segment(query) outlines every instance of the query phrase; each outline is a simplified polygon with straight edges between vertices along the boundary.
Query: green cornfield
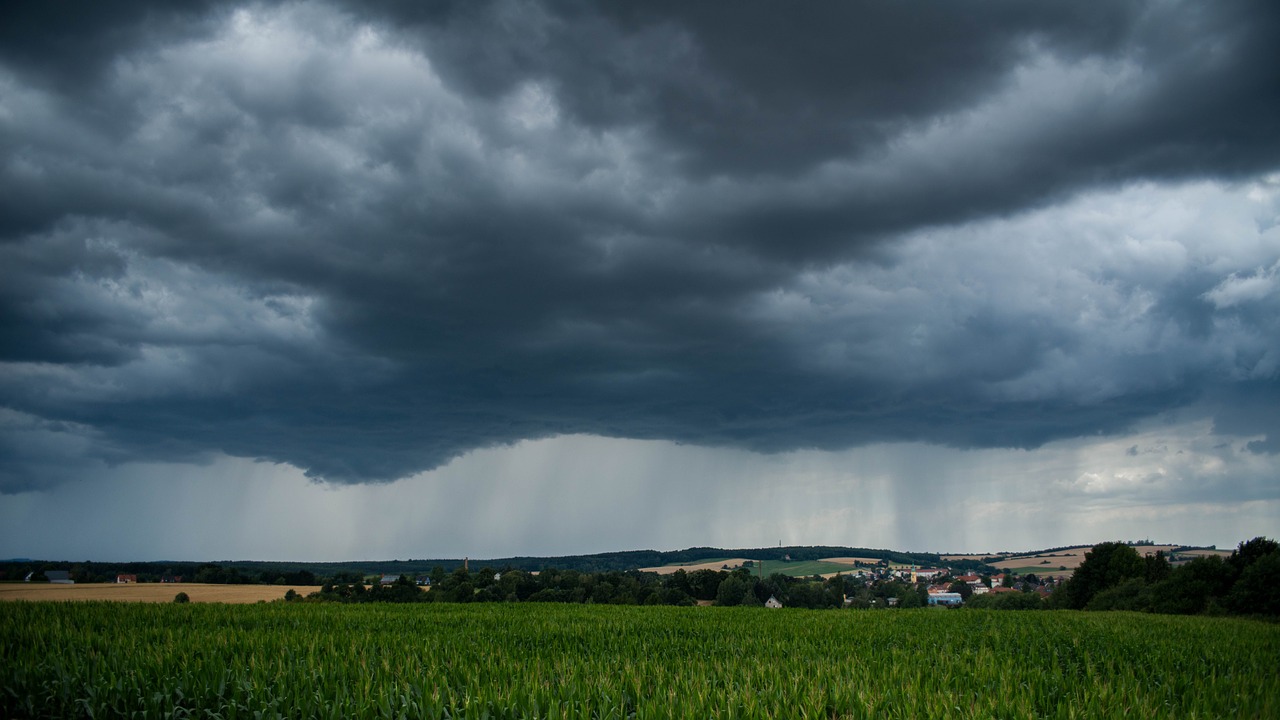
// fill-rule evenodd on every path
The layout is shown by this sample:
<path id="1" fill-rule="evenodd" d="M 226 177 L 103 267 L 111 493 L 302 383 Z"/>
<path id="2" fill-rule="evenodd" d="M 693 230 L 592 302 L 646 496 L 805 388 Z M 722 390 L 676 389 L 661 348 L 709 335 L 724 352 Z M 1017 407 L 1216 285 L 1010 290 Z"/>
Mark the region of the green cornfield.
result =
<path id="1" fill-rule="evenodd" d="M 240 605 L 13 602 L 0 604 L 0 716 L 7 718 L 747 718 L 1280 718 L 1280 626 L 1240 619 L 1105 613 L 912 610 L 838 611 L 547 605 L 355 605 L 288 603 Z"/>

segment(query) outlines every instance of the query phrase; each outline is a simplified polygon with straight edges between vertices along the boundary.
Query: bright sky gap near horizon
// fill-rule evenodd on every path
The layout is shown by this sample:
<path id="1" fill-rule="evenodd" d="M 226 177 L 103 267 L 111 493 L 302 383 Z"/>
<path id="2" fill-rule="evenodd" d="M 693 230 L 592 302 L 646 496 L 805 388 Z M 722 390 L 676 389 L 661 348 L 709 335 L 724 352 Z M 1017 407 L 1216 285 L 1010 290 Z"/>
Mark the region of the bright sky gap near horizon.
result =
<path id="1" fill-rule="evenodd" d="M 1280 530 L 1280 4 L 1262 0 L 1113 2 L 1081 5 L 996 2 L 920 7 L 901 3 L 299 2 L 31 3 L 7 9 L 0 25 L 0 556 L 79 560 L 224 559 L 322 560 L 578 554 L 628 549 L 828 544 L 947 552 L 1015 550 L 1136 538 L 1226 547 Z"/>

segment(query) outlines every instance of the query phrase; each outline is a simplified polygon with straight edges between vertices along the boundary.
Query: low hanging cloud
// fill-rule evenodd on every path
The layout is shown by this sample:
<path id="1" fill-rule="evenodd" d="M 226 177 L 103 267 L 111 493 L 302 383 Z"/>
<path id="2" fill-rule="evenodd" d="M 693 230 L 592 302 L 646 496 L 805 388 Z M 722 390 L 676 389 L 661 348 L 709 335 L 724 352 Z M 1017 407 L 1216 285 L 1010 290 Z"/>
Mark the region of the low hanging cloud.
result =
<path id="1" fill-rule="evenodd" d="M 0 34 L 0 427 L 0 492 L 42 488 L 110 463 L 200 461 L 223 454 L 289 463 L 330 482 L 387 481 L 436 467 L 472 449 L 572 433 L 773 451 L 911 441 L 962 447 L 1033 447 L 1057 439 L 1118 432 L 1158 413 L 1191 406 L 1258 452 L 1275 452 L 1280 295 L 1275 292 L 1280 216 L 1280 69 L 1270 59 L 1280 25 L 1272 3 L 1116 3 L 1088 11 L 993 2 L 975 8 L 805 7 L 778 19 L 767 4 L 613 7 L 567 3 L 225 3 L 162 9 L 144 3 L 68 19 L 27 7 Z"/>

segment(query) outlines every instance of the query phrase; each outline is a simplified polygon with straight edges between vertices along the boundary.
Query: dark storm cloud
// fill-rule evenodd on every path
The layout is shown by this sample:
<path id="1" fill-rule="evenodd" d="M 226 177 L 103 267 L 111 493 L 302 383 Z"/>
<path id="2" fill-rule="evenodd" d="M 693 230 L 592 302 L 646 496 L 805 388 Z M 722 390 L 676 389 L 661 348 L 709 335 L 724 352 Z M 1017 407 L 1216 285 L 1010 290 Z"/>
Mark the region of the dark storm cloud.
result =
<path id="1" fill-rule="evenodd" d="M 0 33 L 0 400 L 11 415 L 4 437 L 44 439 L 0 465 L 0 488 L 16 490 L 55 480 L 41 456 L 89 466 L 145 458 L 188 459 L 214 452 L 288 462 L 333 481 L 387 480 L 437 465 L 471 448 L 572 432 L 774 450 L 908 440 L 971 446 L 1029 447 L 1061 437 L 1110 432 L 1265 371 L 1273 295 L 1214 301 L 1240 264 L 1152 278 L 1095 247 L 1096 271 L 1042 305 L 1037 273 L 1077 262 L 1059 227 L 1001 227 L 1001 218 L 1043 211 L 1070 222 L 1072 197 L 1136 184 L 1204 179 L 1248 183 L 1280 165 L 1276 10 L 1268 2 L 1191 6 L 1118 3 L 1086 10 L 1008 2 L 921 11 L 894 4 L 805 6 L 678 4 L 390 3 L 100 6 L 85 15 L 29 7 Z M 1258 355 L 1244 370 L 1188 349 L 1209 338 Z M 1071 304 L 1097 291 L 1115 314 L 1153 301 L 1128 325 Z M 1018 253 L 1020 232 L 1041 233 L 1044 252 Z M 1170 318 L 1182 331 L 1166 337 L 1147 331 Z M 918 260 L 966 243 L 957 260 Z"/>
<path id="2" fill-rule="evenodd" d="M 1111 63 L 1110 73 L 1130 62 L 1141 67 L 1140 97 L 1096 97 L 1070 114 L 1025 120 L 1043 125 L 1024 144 L 977 147 L 973 157 L 938 159 L 938 166 L 838 179 L 839 187 L 809 189 L 799 197 L 774 192 L 674 220 L 692 223 L 685 232 L 800 262 L 845 253 L 859 244 L 911 227 L 1007 212 L 1101 182 L 1122 182 L 1133 178 L 1242 175 L 1274 167 L 1280 152 L 1272 121 L 1280 114 L 1280 73 L 1274 52 L 1278 11 L 1265 3 L 1231 3 L 1211 10 L 1187 5 L 1157 7 L 1149 3 L 1111 3 L 1104 8 L 995 2 L 929 9 L 887 3 L 796 6 L 783 13 L 768 3 L 737 4 L 731 13 L 713 4 L 553 5 L 551 9 L 522 3 L 468 4 L 419 16 L 416 3 L 376 3 L 372 6 L 421 32 L 446 77 L 483 96 L 502 95 L 526 79 L 547 79 L 575 120 L 595 128 L 636 124 L 654 130 L 690 176 L 752 180 L 793 176 L 837 159 L 876 160 L 901 131 L 951 121 L 1003 88 L 1017 67 L 1047 56 L 1065 63 Z"/>

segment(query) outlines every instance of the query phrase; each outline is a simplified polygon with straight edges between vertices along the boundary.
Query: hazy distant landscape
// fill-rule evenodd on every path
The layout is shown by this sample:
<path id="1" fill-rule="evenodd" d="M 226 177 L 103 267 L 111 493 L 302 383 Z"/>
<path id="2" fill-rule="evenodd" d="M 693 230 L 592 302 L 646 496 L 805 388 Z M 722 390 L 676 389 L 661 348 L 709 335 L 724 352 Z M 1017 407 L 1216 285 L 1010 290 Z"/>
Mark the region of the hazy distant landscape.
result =
<path id="1" fill-rule="evenodd" d="M 535 571 L 550 567 L 588 572 L 641 570 L 664 573 L 683 567 L 690 570 L 740 567 L 743 561 L 766 562 L 768 571 L 794 576 L 832 573 L 854 566 L 855 561 L 926 565 L 948 564 L 959 569 L 983 567 L 1040 571 L 1044 559 L 1052 560 L 1044 571 L 1057 572 L 1060 565 L 1072 570 L 1091 546 L 1084 545 L 1043 551 L 995 553 L 988 555 L 957 555 L 832 546 L 809 546 L 730 549 L 703 547 L 672 551 L 643 550 L 550 557 L 477 558 L 466 560 L 474 566 Z M 164 575 L 181 575 L 190 580 L 211 569 L 234 570 L 242 581 L 273 582 L 278 578 L 305 571 L 316 577 L 331 577 L 340 573 L 368 575 L 389 573 L 419 575 L 440 567 L 449 573 L 464 563 L 464 558 L 310 562 L 236 561 L 196 562 L 178 560 L 116 563 L 43 560 L 0 560 L 0 582 L 19 580 L 29 572 L 44 569 L 67 570 L 81 582 L 111 582 L 118 573 L 138 574 L 143 582 L 160 580 Z M 1160 549 L 1188 557 L 1208 552 L 1227 555 L 1232 551 L 1173 545 L 1148 545 L 1139 543 L 1134 546 L 1141 551 Z"/>

